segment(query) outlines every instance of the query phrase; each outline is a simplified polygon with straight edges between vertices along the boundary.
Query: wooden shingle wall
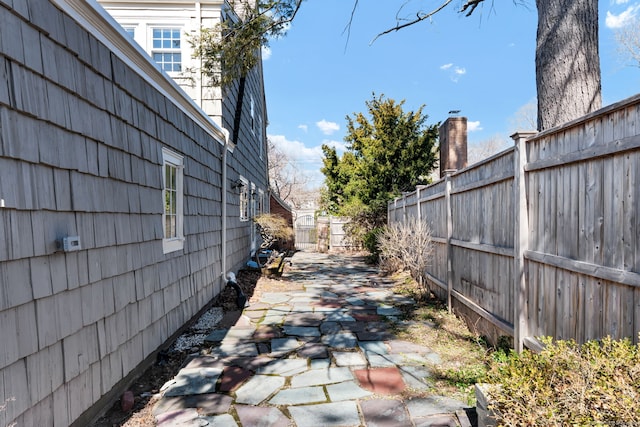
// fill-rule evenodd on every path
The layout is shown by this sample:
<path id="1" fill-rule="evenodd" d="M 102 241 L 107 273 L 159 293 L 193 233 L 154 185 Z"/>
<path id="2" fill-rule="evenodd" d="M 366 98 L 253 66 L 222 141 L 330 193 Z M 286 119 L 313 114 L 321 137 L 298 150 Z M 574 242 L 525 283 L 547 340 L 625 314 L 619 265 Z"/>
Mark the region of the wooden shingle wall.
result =
<path id="1" fill-rule="evenodd" d="M 0 229 L 0 425 L 64 426 L 88 416 L 96 403 L 205 306 L 221 290 L 221 180 L 223 141 L 217 140 L 172 101 L 80 25 L 47 0 L 1 0 L 0 5 Z M 184 250 L 164 255 L 162 248 L 162 146 L 184 155 Z M 256 148 L 239 144 L 230 159 L 235 174 L 243 174 L 266 186 L 266 167 L 246 152 Z M 240 266 L 248 257 L 248 223 L 235 223 L 228 266 Z M 78 235 L 83 250 L 65 253 L 57 250 L 56 239 Z"/>
<path id="2" fill-rule="evenodd" d="M 236 145 L 233 156 L 229 161 L 228 179 L 232 182 L 242 176 L 250 183 L 256 183 L 256 189 L 262 189 L 266 195 L 268 187 L 268 181 L 266 164 L 267 154 L 267 138 L 264 130 L 258 131 L 263 133 L 261 138 L 251 126 L 251 96 L 253 96 L 254 104 L 254 118 L 262 117 L 262 122 L 266 124 L 266 104 L 264 96 L 264 86 L 262 76 L 262 68 L 260 64 L 250 72 L 246 79 L 244 96 L 242 104 L 242 120 L 238 134 L 234 141 Z M 246 247 L 251 245 L 252 237 L 257 238 L 256 234 L 252 234 L 249 225 L 252 221 L 239 221 L 239 203 L 240 199 L 238 190 L 232 190 L 229 197 L 229 202 L 227 223 L 229 228 L 227 234 L 229 259 L 234 259 L 242 258 Z M 234 120 L 236 112 L 235 107 L 238 101 L 238 83 L 225 89 L 222 105 L 223 109 L 223 126 L 233 134 Z M 265 199 L 265 210 L 268 210 L 269 201 Z M 231 135 L 232 140 L 235 135 Z"/>
<path id="3" fill-rule="evenodd" d="M 557 128 L 540 133 L 519 137 L 516 146 L 460 171 L 426 188 L 421 188 L 389 204 L 389 221 L 401 221 L 409 215 L 415 215 L 416 205 L 433 230 L 435 255 L 426 272 L 433 291 L 469 319 L 478 333 L 487 335 L 494 343 L 501 335 L 514 336 L 516 349 L 532 337 L 547 336 L 581 342 L 608 336 L 638 341 L 640 330 L 640 174 L 640 96 L 635 96 Z"/>

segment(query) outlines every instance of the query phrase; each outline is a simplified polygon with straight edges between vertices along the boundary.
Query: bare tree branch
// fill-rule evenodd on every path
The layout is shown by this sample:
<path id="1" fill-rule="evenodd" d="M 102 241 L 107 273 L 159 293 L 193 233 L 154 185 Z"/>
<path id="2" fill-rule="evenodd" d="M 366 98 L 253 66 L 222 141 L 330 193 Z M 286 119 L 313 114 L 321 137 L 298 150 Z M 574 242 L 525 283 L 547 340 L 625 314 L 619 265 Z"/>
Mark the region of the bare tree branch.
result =
<path id="1" fill-rule="evenodd" d="M 359 0 L 354 0 L 353 8 L 352 9 L 349 20 L 343 31 L 343 35 L 346 31 L 347 35 L 347 39 L 345 45 L 345 51 L 347 46 L 349 41 L 351 32 L 351 28 L 355 14 L 356 9 L 358 5 Z"/>
<path id="2" fill-rule="evenodd" d="M 445 0 L 442 4 L 435 9 L 427 13 L 418 12 L 415 19 L 405 22 L 401 24 L 398 15 L 396 15 L 397 25 L 377 34 L 369 44 L 372 44 L 380 37 L 387 34 L 398 31 L 428 19 L 435 15 L 450 4 L 453 0 Z M 461 8 L 460 13 L 469 10 L 465 16 L 470 16 L 479 4 L 485 0 L 467 0 L 465 4 Z M 404 8 L 405 3 L 400 9 Z"/>
<path id="3" fill-rule="evenodd" d="M 380 37 L 389 33 L 401 30 L 402 29 L 414 25 L 431 17 L 443 9 L 450 4 L 453 0 L 447 0 L 437 8 L 430 12 L 424 14 L 418 13 L 416 19 L 406 22 L 403 24 L 398 24 L 394 27 L 384 31 L 375 36 L 373 40 L 369 43 L 372 44 Z"/>
<path id="4" fill-rule="evenodd" d="M 464 13 L 467 9 L 470 9 L 465 16 L 469 17 L 475 10 L 478 5 L 485 0 L 468 0 L 463 6 L 460 11 L 460 13 Z"/>

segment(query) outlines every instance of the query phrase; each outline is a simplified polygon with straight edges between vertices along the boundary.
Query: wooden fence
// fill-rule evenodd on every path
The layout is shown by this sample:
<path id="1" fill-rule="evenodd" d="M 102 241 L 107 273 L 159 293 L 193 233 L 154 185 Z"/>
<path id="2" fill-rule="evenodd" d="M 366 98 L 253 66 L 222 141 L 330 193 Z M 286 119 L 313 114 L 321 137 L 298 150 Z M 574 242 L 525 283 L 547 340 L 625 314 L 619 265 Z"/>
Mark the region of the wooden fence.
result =
<path id="1" fill-rule="evenodd" d="M 346 233 L 344 227 L 349 221 L 346 217 L 324 216 L 319 216 L 317 220 L 316 228 L 318 237 L 316 246 L 312 248 L 320 252 L 333 251 L 346 251 L 355 249 L 346 236 Z"/>
<path id="2" fill-rule="evenodd" d="M 447 177 L 429 186 L 421 187 L 389 204 L 389 222 L 398 222 L 415 215 L 431 225 L 435 249 L 434 258 L 426 273 L 431 290 L 466 318 L 481 332 L 495 342 L 503 335 L 513 336 L 515 349 L 536 344 L 532 337 L 552 336 L 558 339 L 574 339 L 580 342 L 609 335 L 615 338 L 629 337 L 637 343 L 640 330 L 640 185 L 640 94 L 562 126 L 541 133 L 515 134 L 513 147 Z"/>

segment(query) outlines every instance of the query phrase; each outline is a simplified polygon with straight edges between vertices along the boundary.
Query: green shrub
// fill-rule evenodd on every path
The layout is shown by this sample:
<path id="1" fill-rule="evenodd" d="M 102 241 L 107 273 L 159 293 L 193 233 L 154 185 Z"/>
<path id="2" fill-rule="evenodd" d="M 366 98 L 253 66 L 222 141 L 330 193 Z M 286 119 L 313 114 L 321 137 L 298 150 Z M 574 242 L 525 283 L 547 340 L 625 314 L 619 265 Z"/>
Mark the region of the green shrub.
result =
<path id="1" fill-rule="evenodd" d="M 491 389 L 492 409 L 497 417 L 499 426 L 640 426 L 640 344 L 634 346 L 629 339 L 615 340 L 608 337 L 598 341 L 590 341 L 582 345 L 572 341 L 554 341 L 550 338 L 542 339 L 545 349 L 539 354 L 526 350 L 519 354 L 513 352 L 506 356 L 502 352 L 497 353 L 487 378 L 490 383 L 500 385 Z"/>
<path id="2" fill-rule="evenodd" d="M 371 256 L 371 260 L 374 262 L 378 262 L 379 257 L 380 253 L 378 246 L 378 238 L 384 228 L 378 227 L 368 232 L 364 235 L 363 244 L 364 248 L 369 252 Z"/>

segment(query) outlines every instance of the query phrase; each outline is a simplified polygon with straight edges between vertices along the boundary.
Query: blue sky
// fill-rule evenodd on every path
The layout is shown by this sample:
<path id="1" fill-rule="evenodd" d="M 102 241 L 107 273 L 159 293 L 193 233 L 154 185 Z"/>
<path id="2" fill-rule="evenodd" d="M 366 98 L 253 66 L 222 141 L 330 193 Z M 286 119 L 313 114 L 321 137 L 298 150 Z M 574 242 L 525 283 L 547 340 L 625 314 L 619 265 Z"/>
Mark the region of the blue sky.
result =
<path id="1" fill-rule="evenodd" d="M 269 138 L 289 156 L 299 170 L 309 176 L 311 187 L 322 185 L 320 144 L 334 145 L 340 154 L 343 150 L 347 115 L 366 111 L 365 102 L 371 99 L 373 93 L 398 101 L 405 100 L 404 111 L 415 110 L 424 104 L 423 112 L 429 116 L 427 123 L 433 124 L 446 119 L 450 110 L 458 110 L 469 120 L 469 144 L 473 146 L 494 138 L 506 139 L 518 126 L 518 112 L 535 101 L 535 40 L 537 15 L 534 2 L 517 5 L 512 1 L 493 2 L 486 0 L 469 18 L 457 12 L 460 3 L 455 2 L 429 20 L 381 37 L 371 43 L 378 33 L 394 26 L 396 15 L 402 5 L 401 17 L 413 17 L 417 10 L 430 10 L 439 2 L 418 0 L 359 0 L 349 35 L 345 31 L 353 5 L 353 0 L 306 0 L 286 36 L 272 42 L 264 57 L 264 67 L 269 125 L 267 131 Z M 627 66 L 619 53 L 612 29 L 640 13 L 640 4 L 624 0 L 612 2 L 600 0 L 600 49 L 604 106 L 639 93 L 640 69 Z"/>

